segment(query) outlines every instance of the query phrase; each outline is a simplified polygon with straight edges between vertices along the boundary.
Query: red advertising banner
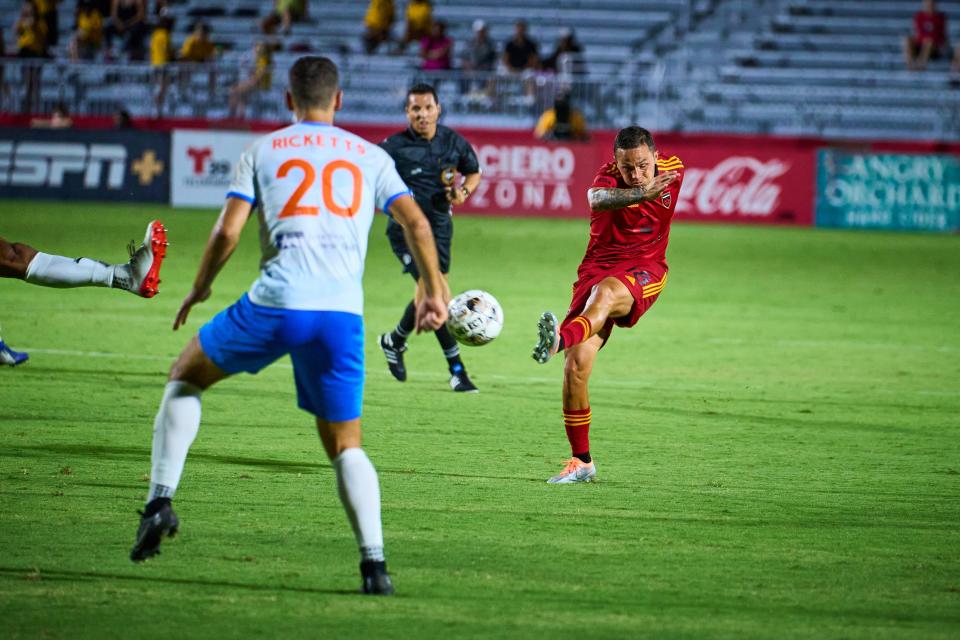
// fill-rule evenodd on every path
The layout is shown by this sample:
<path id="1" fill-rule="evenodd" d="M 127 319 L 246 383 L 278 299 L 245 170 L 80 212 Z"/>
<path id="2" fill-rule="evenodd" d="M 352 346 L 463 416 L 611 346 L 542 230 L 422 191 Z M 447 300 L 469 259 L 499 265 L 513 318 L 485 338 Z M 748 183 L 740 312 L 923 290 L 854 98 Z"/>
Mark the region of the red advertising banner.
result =
<path id="1" fill-rule="evenodd" d="M 678 155 L 685 165 L 686 173 L 677 209 L 677 219 L 720 222 L 807 225 L 813 224 L 816 141 L 755 137 L 663 134 L 655 137 L 662 156 Z M 601 132 L 586 143 L 549 143 L 536 140 L 526 131 L 458 129 L 477 150 L 484 177 L 480 187 L 463 208 L 466 212 L 496 215 L 585 217 L 589 214 L 586 202 L 586 191 L 601 165 L 612 159 L 614 132 Z M 379 140 L 392 130 L 379 127 L 348 127 L 353 131 L 372 140 Z"/>

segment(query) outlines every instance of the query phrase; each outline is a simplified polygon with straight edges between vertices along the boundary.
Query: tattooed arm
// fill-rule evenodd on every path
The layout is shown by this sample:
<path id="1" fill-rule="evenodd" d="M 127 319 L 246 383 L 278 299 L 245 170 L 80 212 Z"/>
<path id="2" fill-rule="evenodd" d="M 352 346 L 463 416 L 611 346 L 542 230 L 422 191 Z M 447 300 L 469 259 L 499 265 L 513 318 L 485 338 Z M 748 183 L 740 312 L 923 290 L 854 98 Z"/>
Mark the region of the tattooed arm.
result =
<path id="1" fill-rule="evenodd" d="M 665 172 L 658 175 L 645 187 L 621 188 L 592 188 L 588 190 L 588 199 L 591 210 L 596 211 L 616 210 L 645 201 L 653 200 L 659 197 L 666 188 L 677 176 L 677 172 Z"/>

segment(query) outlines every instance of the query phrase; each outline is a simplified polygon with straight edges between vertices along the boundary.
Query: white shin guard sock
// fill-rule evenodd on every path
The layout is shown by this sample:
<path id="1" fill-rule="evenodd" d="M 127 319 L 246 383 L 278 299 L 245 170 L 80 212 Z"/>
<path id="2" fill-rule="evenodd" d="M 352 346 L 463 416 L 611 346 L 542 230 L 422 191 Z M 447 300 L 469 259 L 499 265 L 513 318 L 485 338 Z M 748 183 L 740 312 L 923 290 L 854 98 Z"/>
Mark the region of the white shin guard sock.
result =
<path id="1" fill-rule="evenodd" d="M 172 498 L 180 479 L 188 451 L 198 432 L 201 418 L 201 389 L 189 383 L 181 381 L 172 381 L 167 384 L 154 424 L 151 461 L 152 465 L 150 491 L 146 502 L 158 497 Z"/>
<path id="2" fill-rule="evenodd" d="M 114 274 L 114 265 L 108 265 L 98 261 L 83 257 L 75 259 L 38 252 L 28 265 L 26 271 L 25 280 L 30 283 L 43 286 L 63 288 L 89 286 L 101 286 L 108 287 L 112 286 Z"/>
<path id="3" fill-rule="evenodd" d="M 378 477 L 374 467 L 362 448 L 350 448 L 343 451 L 333 461 L 338 483 L 338 493 L 354 532 L 363 560 L 383 560 L 383 539 L 380 509 L 380 493 Z"/>

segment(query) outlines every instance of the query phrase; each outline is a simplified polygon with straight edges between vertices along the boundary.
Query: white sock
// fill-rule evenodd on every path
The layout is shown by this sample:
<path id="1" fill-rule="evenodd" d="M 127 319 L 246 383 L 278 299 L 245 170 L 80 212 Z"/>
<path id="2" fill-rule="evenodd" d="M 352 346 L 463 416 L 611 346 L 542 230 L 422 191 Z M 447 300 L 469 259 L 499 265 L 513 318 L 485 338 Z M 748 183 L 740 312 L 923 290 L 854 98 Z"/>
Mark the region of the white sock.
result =
<path id="1" fill-rule="evenodd" d="M 333 462 L 337 477 L 339 496 L 352 526 L 363 560 L 383 560 L 383 538 L 380 511 L 380 493 L 378 477 L 374 467 L 362 448 L 350 448 L 344 450 Z"/>
<path id="2" fill-rule="evenodd" d="M 181 381 L 172 381 L 167 384 L 154 424 L 151 463 L 151 482 L 147 502 L 158 497 L 172 498 L 180 479 L 188 451 L 198 432 L 201 418 L 201 389 L 189 383 Z"/>
<path id="3" fill-rule="evenodd" d="M 62 288 L 88 286 L 101 286 L 108 287 L 112 286 L 115 267 L 92 259 L 80 257 L 74 260 L 66 257 L 38 252 L 27 266 L 25 277 L 26 281 L 37 285 Z"/>

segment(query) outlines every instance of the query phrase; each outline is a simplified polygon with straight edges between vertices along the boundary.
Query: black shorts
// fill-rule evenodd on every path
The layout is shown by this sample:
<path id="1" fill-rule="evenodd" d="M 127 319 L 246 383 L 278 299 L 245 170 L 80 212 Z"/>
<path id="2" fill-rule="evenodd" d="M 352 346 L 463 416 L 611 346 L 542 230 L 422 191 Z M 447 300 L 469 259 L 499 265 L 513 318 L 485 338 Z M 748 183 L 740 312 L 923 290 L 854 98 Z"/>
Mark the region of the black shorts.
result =
<path id="1" fill-rule="evenodd" d="M 419 273 L 410 251 L 405 241 L 402 227 L 391 220 L 387 227 L 387 235 L 393 251 L 403 266 L 403 272 L 411 275 L 415 280 L 419 280 Z M 453 232 L 452 222 L 448 218 L 446 222 L 438 223 L 431 219 L 431 226 L 434 236 L 438 257 L 440 271 L 445 274 L 449 272 L 451 256 L 451 244 Z"/>

